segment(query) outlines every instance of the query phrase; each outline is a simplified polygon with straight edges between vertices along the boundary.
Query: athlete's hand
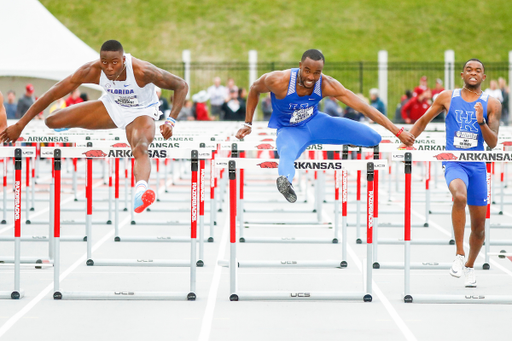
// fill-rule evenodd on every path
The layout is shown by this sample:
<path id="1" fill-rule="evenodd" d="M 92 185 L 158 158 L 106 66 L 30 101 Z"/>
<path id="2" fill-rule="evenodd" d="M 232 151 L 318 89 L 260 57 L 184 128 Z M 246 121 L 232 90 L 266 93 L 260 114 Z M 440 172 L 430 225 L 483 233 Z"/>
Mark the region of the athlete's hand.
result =
<path id="1" fill-rule="evenodd" d="M 165 140 L 169 139 L 172 135 L 173 134 L 173 130 L 169 124 L 163 124 L 161 125 L 160 126 L 160 131 Z"/>
<path id="2" fill-rule="evenodd" d="M 406 131 L 403 131 L 398 137 L 403 144 L 408 147 L 412 147 L 415 141 L 415 136 L 410 133 Z"/>
<path id="3" fill-rule="evenodd" d="M 18 139 L 22 132 L 23 128 L 20 124 L 16 123 L 16 124 L 10 126 L 5 129 L 0 135 L 0 143 L 5 143 L 14 142 Z"/>
<path id="4" fill-rule="evenodd" d="M 252 128 L 247 126 L 242 126 L 244 127 L 240 128 L 235 136 L 239 139 L 243 139 L 246 136 L 252 132 Z"/>
<path id="5" fill-rule="evenodd" d="M 482 102 L 477 102 L 474 107 L 476 111 L 476 119 L 479 123 L 483 122 L 483 107 L 481 103 Z"/>

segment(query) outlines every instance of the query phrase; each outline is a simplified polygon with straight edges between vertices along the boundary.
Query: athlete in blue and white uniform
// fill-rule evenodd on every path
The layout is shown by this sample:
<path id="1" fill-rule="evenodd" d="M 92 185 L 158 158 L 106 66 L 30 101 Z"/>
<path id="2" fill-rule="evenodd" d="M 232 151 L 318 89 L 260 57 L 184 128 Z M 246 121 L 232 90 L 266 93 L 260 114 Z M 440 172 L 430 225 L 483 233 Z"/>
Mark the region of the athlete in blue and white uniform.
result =
<path id="1" fill-rule="evenodd" d="M 442 92 L 423 116 L 416 122 L 411 131 L 414 136 L 418 137 L 429 122 L 441 112 L 446 110 L 446 150 L 471 151 L 484 151 L 484 142 L 493 149 L 498 141 L 499 124 L 501 116 L 501 105 L 498 100 L 482 92 L 481 84 L 485 78 L 485 71 L 483 63 L 476 59 L 471 59 L 465 64 L 461 76 L 465 84 L 462 89 L 448 90 Z M 476 280 L 473 267 L 477 256 L 483 244 L 485 235 L 485 221 L 487 206 L 486 164 L 482 162 L 457 162 L 443 162 L 446 182 L 453 197 L 452 220 L 456 245 L 456 256 L 449 273 L 455 277 L 460 277 L 465 274 L 465 287 L 476 287 Z M 464 231 L 466 220 L 465 207 L 467 202 L 469 209 L 471 220 L 470 251 L 466 262 L 463 244 Z"/>
<path id="2" fill-rule="evenodd" d="M 155 131 L 155 120 L 159 117 L 158 110 L 159 101 L 156 95 L 155 86 L 174 91 L 174 103 L 168 119 L 160 128 L 163 137 L 168 140 L 172 135 L 172 129 L 188 92 L 188 86 L 184 80 L 147 62 L 139 60 L 124 52 L 122 45 L 117 40 L 108 40 L 101 46 L 100 59 L 83 65 L 74 73 L 58 83 L 40 97 L 17 123 L 4 130 L 0 135 L 0 143 L 16 141 L 29 121 L 55 101 L 70 93 L 85 83 L 100 84 L 106 92 L 100 99 L 85 102 L 55 111 L 47 117 L 45 122 L 49 128 L 56 129 L 69 128 L 104 129 L 121 128 L 126 130 L 126 135 L 135 159 L 134 174 L 137 183 L 134 204 L 135 212 L 140 213 L 155 200 L 155 193 L 147 187 L 151 169 L 148 148 L 154 137 Z"/>
<path id="3" fill-rule="evenodd" d="M 246 110 L 246 121 L 244 125 L 237 133 L 236 137 L 240 139 L 251 133 L 251 126 L 255 109 L 261 93 L 271 92 L 271 96 L 273 112 L 269 122 L 269 128 L 277 128 L 277 138 L 276 143 L 280 159 L 278 171 L 277 187 L 289 202 L 295 202 L 297 198 L 291 184 L 295 173 L 294 162 L 310 144 L 347 144 L 368 147 L 376 146 L 380 143 L 381 137 L 378 133 L 366 125 L 344 118 L 330 116 L 318 111 L 318 103 L 324 97 L 331 96 L 369 117 L 373 121 L 383 126 L 399 137 L 402 142 L 410 147 L 414 142 L 414 136 L 396 127 L 388 118 L 372 107 L 365 103 L 351 91 L 343 87 L 337 80 L 322 74 L 325 60 L 323 54 L 318 50 L 308 50 L 303 55 L 298 68 L 289 70 L 277 71 L 265 74 L 252 84 L 248 96 Z"/>

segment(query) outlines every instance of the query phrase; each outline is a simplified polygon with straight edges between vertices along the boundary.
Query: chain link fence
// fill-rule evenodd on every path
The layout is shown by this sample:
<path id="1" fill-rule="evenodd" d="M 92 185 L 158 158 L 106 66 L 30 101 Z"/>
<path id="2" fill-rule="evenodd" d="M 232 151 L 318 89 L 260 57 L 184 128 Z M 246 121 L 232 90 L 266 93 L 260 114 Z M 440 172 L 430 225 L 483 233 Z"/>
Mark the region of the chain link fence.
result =
<path id="1" fill-rule="evenodd" d="M 392 119 L 401 98 L 407 89 L 412 90 L 419 85 L 419 81 L 422 76 L 427 76 L 429 88 L 434 88 L 436 79 L 444 80 L 445 62 L 388 62 L 388 117 Z M 233 78 L 238 87 L 249 89 L 249 62 L 191 62 L 190 67 L 190 93 L 194 94 L 211 86 L 215 77 L 220 77 L 224 86 L 229 78 Z M 378 88 L 378 62 L 327 62 L 322 72 L 336 79 L 355 93 L 360 93 L 369 98 L 370 88 Z M 509 67 L 508 62 L 494 62 L 485 64 L 486 79 L 482 85 L 482 89 L 488 88 L 491 80 L 497 80 L 500 76 L 508 81 Z M 266 73 L 276 70 L 283 70 L 298 67 L 298 62 L 258 62 L 257 67 L 258 77 Z M 155 65 L 183 78 L 185 71 L 185 64 L 181 62 L 156 62 Z M 454 66 L 455 82 L 455 87 L 462 87 L 463 84 L 459 76 L 465 62 L 456 62 Z"/>

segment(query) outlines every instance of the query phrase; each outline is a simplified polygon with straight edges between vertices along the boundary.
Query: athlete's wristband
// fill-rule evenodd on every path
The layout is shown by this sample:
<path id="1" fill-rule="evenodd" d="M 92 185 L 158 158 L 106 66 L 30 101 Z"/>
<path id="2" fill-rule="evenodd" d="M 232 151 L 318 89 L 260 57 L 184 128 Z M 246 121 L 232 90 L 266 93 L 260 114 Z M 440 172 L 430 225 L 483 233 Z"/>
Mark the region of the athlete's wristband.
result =
<path id="1" fill-rule="evenodd" d="M 396 135 L 396 137 L 400 137 L 398 136 L 404 131 L 404 127 L 402 127 Z"/>
<path id="2" fill-rule="evenodd" d="M 246 127 L 248 127 L 252 129 L 252 123 L 244 122 L 243 126 Z"/>
<path id="3" fill-rule="evenodd" d="M 170 117 L 168 117 L 164 123 L 165 124 L 167 124 L 171 126 L 171 129 L 173 129 L 176 123 L 176 120 L 174 118 Z"/>

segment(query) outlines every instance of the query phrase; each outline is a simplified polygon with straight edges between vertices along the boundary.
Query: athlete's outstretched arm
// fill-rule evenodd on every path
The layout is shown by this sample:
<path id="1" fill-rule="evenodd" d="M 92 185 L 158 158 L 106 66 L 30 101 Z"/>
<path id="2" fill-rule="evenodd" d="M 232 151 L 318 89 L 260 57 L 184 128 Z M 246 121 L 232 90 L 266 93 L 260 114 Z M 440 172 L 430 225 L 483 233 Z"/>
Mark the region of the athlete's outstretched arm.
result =
<path id="1" fill-rule="evenodd" d="M 4 103 L 4 99 L 2 94 L 0 91 L 0 131 L 3 131 L 7 126 L 7 121 L 6 112 L 5 108 L 3 104 Z"/>
<path id="2" fill-rule="evenodd" d="M 362 113 L 373 121 L 381 125 L 395 135 L 401 130 L 393 124 L 387 117 L 374 108 L 364 102 L 350 90 L 346 89 L 343 85 L 333 78 L 324 75 L 322 85 L 323 83 L 322 96 L 331 96 L 335 97 L 340 101 L 357 111 Z M 402 143 L 408 146 L 412 146 L 415 140 L 414 136 L 404 130 L 398 137 Z"/>
<path id="3" fill-rule="evenodd" d="M 187 83 L 183 79 L 153 65 L 147 62 L 143 62 L 142 73 L 143 71 L 143 80 L 145 84 L 152 83 L 163 89 L 171 90 L 174 92 L 173 97 L 173 105 L 169 116 L 176 119 L 178 116 L 184 104 L 189 88 Z M 172 127 L 163 123 L 159 128 L 164 139 L 169 139 L 172 135 Z"/>
<path id="4" fill-rule="evenodd" d="M 38 114 L 44 110 L 53 102 L 67 95 L 84 83 L 94 83 L 98 84 L 99 80 L 99 72 L 91 72 L 94 68 L 94 61 L 81 67 L 71 75 L 67 77 L 53 86 L 46 92 L 37 99 L 27 111 L 24 116 L 13 125 L 4 130 L 0 135 L 0 142 L 13 142 L 17 140 L 25 126 Z"/>
<path id="5" fill-rule="evenodd" d="M 255 110 L 259 101 L 260 95 L 262 93 L 267 93 L 271 91 L 267 83 L 269 82 L 273 82 L 273 73 L 268 73 L 263 75 L 252 84 L 249 91 L 247 98 L 246 107 L 246 114 L 245 123 L 252 123 Z M 244 125 L 243 127 L 239 129 L 236 135 L 236 138 L 241 139 L 252 132 L 252 128 Z"/>
<path id="6" fill-rule="evenodd" d="M 448 110 L 448 106 L 450 102 L 452 94 L 452 90 L 445 90 L 438 95 L 435 100 L 431 106 L 415 123 L 409 132 L 416 138 L 423 132 L 427 125 L 431 120 L 437 116 L 444 110 Z"/>
<path id="7" fill-rule="evenodd" d="M 499 100 L 489 96 L 489 99 L 487 111 L 487 124 L 480 125 L 483 137 L 486 143 L 489 147 L 493 148 L 497 145 L 498 139 L 499 129 L 499 125 L 501 117 L 502 106 Z M 483 105 L 479 102 L 475 105 L 476 113 L 476 118 L 479 123 L 483 122 Z"/>

